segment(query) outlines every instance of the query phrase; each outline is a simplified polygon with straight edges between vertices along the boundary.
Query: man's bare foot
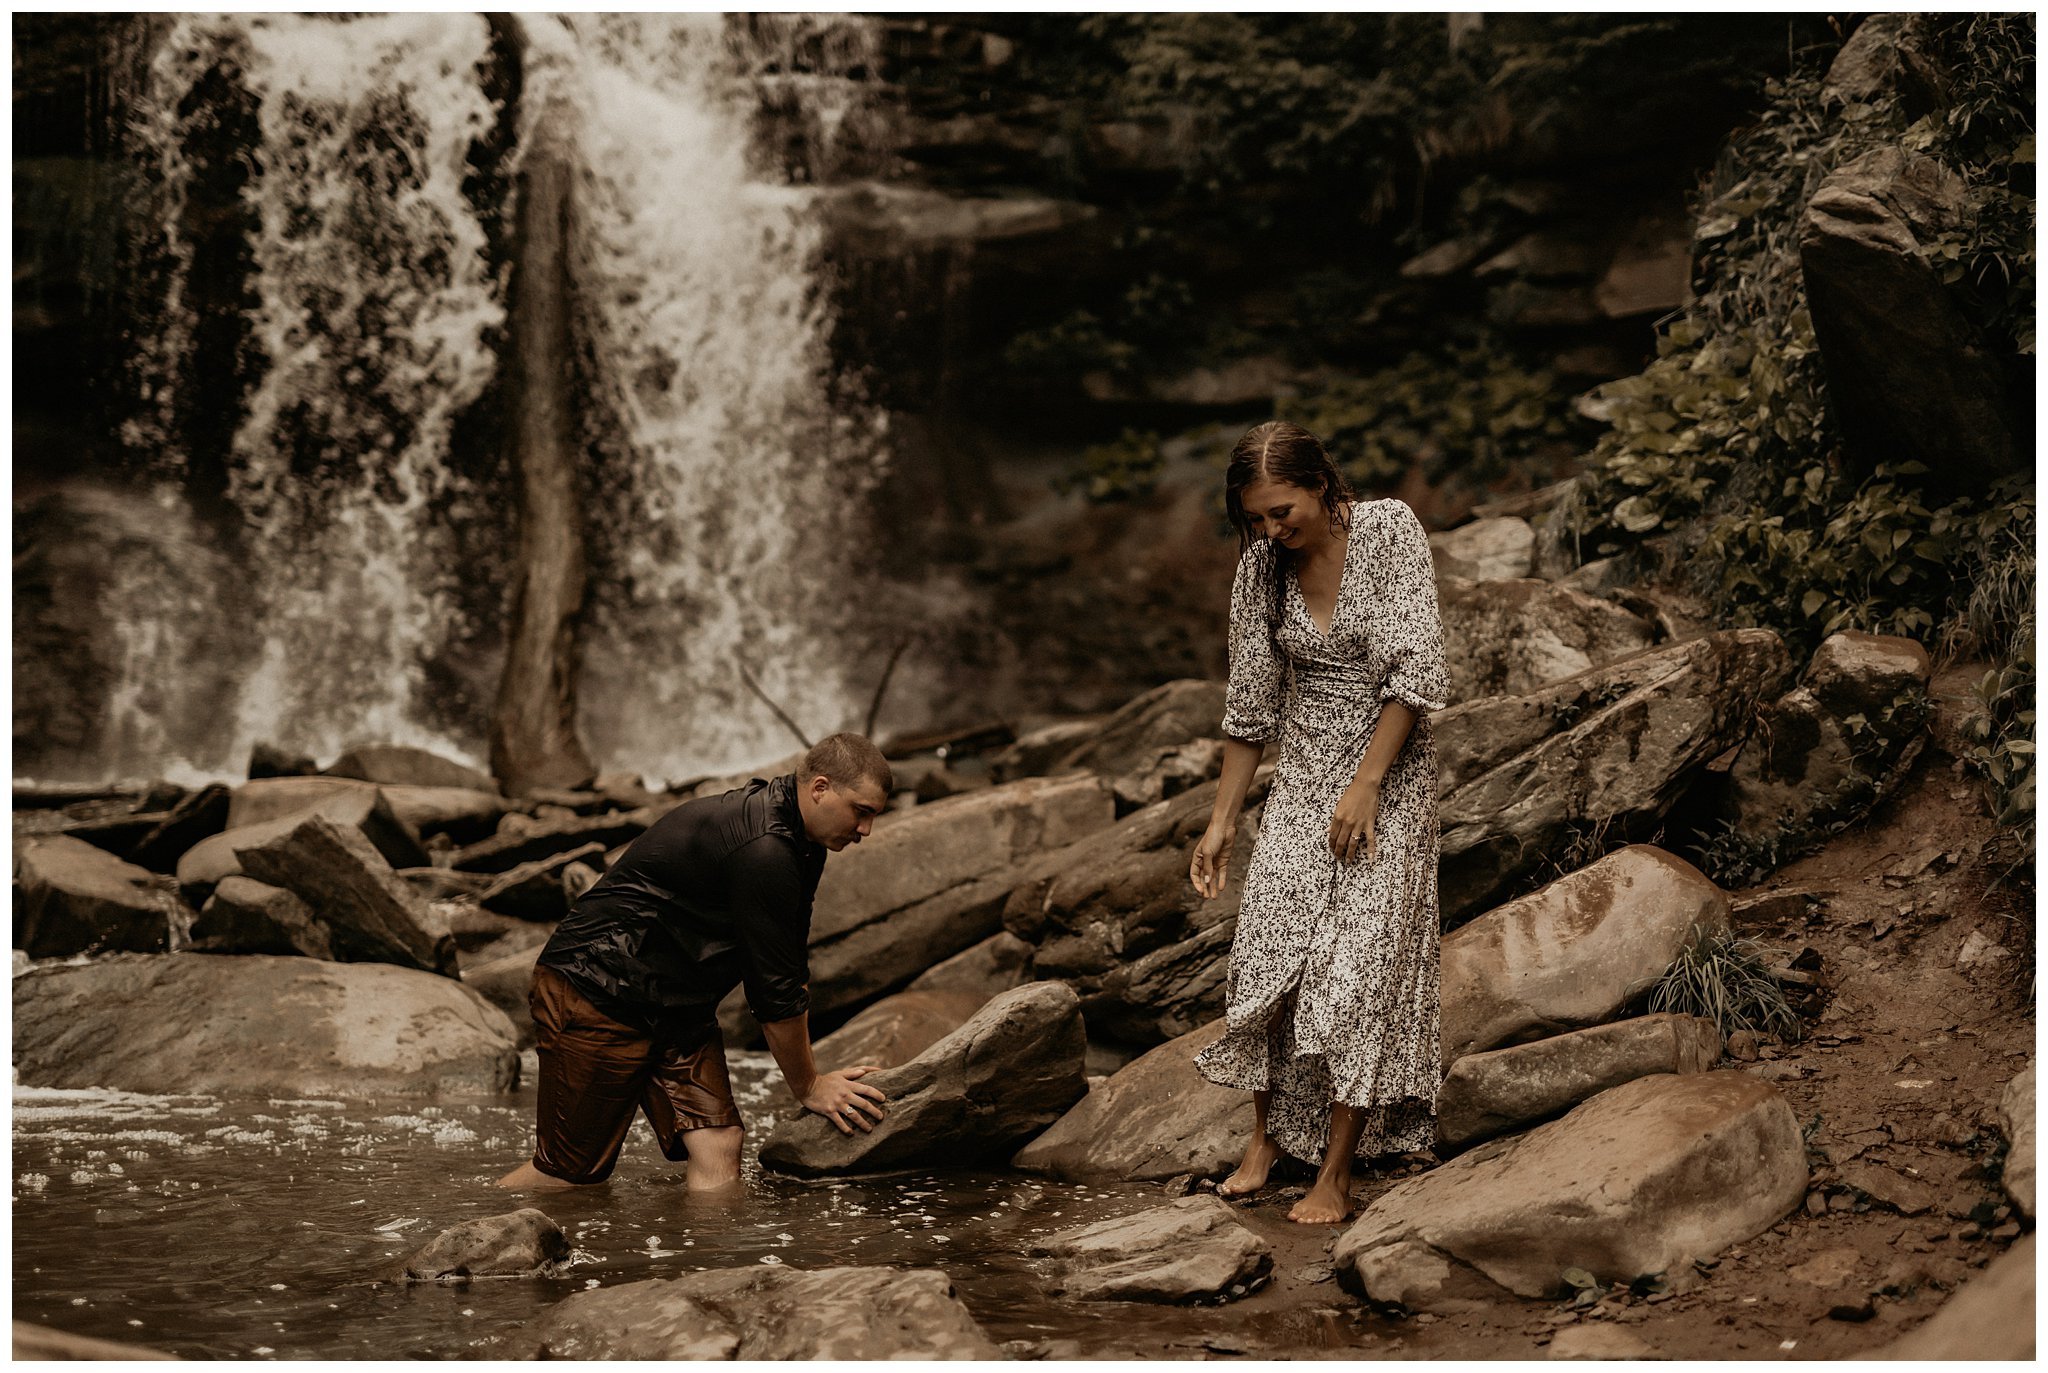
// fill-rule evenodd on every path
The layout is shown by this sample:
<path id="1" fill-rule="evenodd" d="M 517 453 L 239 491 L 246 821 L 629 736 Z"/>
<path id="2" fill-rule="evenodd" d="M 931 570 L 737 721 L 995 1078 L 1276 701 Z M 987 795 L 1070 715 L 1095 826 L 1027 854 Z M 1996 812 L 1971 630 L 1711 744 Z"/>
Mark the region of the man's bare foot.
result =
<path id="1" fill-rule="evenodd" d="M 1303 1224 L 1337 1224 L 1348 1218 L 1351 1209 L 1348 1189 L 1319 1179 L 1303 1199 L 1288 1212 L 1288 1220 Z"/>
<path id="2" fill-rule="evenodd" d="M 497 1181 L 496 1187 L 512 1190 L 550 1191 L 571 1189 L 580 1185 L 541 1172 L 529 1160 Z"/>
<path id="3" fill-rule="evenodd" d="M 1217 1195 L 1227 1198 L 1236 1198 L 1250 1195 L 1262 1189 L 1267 1183 L 1271 1169 L 1280 1158 L 1281 1150 L 1269 1138 L 1259 1137 L 1251 1141 L 1237 1170 L 1217 1186 Z"/>

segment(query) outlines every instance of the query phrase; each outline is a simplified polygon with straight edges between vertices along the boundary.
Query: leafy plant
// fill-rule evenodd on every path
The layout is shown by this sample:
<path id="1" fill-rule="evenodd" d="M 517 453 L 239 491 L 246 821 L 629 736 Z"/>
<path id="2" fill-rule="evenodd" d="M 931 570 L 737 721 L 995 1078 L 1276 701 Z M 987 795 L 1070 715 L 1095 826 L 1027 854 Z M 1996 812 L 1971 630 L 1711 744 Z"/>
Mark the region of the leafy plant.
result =
<path id="1" fill-rule="evenodd" d="M 1652 1012 L 1688 1014 L 1712 1020 L 1723 1037 L 1739 1028 L 1789 1041 L 1802 1037 L 1803 1025 L 1778 983 L 1769 975 L 1774 952 L 1757 941 L 1722 930 L 1706 931 L 1695 925 L 1689 942 L 1651 992 L 1649 1007 Z"/>
<path id="2" fill-rule="evenodd" d="M 1158 434 L 1125 429 L 1117 440 L 1085 449 L 1076 468 L 1055 480 L 1055 488 L 1063 493 L 1079 490 L 1089 501 L 1102 502 L 1129 498 L 1151 492 L 1165 463 Z"/>

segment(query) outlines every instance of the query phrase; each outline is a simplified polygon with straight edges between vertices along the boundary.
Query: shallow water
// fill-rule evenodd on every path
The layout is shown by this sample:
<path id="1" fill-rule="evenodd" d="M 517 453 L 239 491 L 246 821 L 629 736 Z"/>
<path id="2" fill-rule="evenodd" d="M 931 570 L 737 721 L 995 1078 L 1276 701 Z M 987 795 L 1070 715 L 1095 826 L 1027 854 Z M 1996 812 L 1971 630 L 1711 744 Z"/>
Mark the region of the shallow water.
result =
<path id="1" fill-rule="evenodd" d="M 735 1090 L 750 1127 L 744 1197 L 713 1204 L 687 1196 L 680 1166 L 662 1158 L 644 1122 L 636 1123 L 613 1181 L 605 1188 L 526 1200 L 490 1185 L 531 1147 L 532 1092 L 446 1102 L 227 1099 L 14 1089 L 14 1296 L 16 1317 L 77 1333 L 141 1343 L 189 1357 L 488 1357 L 511 1351 L 501 1340 L 573 1291 L 743 1263 L 941 1267 L 993 1339 L 1078 1339 L 1089 1351 L 1185 1353 L 1168 1347 L 1206 1331 L 1244 1333 L 1247 1324 L 1227 1308 L 1195 1310 L 1065 1303 L 1045 1296 L 1034 1262 L 1021 1256 L 1029 1237 L 1161 1203 L 1155 1186 L 1063 1184 L 995 1170 L 897 1175 L 875 1179 L 800 1181 L 760 1170 L 752 1155 L 787 1098 L 765 1053 L 731 1055 Z M 446 1226 L 535 1203 L 562 1225 L 576 1251 L 561 1276 L 409 1285 L 390 1278 L 403 1259 Z M 1302 1327 L 1263 1332 L 1285 1344 L 1348 1342 L 1343 1332 L 1304 1316 Z"/>

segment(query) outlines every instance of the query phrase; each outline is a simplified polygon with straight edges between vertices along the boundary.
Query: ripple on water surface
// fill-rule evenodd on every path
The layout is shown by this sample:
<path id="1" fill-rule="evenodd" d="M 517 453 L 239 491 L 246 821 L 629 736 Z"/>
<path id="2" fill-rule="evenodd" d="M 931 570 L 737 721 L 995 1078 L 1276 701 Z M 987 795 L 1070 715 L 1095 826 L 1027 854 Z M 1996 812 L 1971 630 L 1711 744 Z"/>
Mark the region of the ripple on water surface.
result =
<path id="1" fill-rule="evenodd" d="M 662 1157 L 643 1121 L 636 1124 L 610 1187 L 525 1199 L 491 1186 L 531 1147 L 532 1093 L 423 1102 L 418 1100 L 243 1100 L 15 1088 L 13 1188 L 16 1317 L 98 1337 L 136 1341 L 190 1357 L 457 1357 L 493 1354 L 498 1339 L 573 1291 L 742 1264 L 931 1266 L 945 1269 L 993 1338 L 1129 1338 L 1154 1315 L 1122 1304 L 1083 1310 L 1047 1299 L 1023 1250 L 1033 1235 L 1159 1203 L 1159 1192 L 1147 1186 L 1080 1187 L 990 1171 L 805 1182 L 762 1171 L 752 1157 L 787 1098 L 766 1054 L 732 1054 L 735 1091 L 751 1128 L 743 1195 L 708 1202 L 684 1193 L 681 1166 Z M 550 1278 L 405 1285 L 388 1280 L 400 1260 L 444 1227 L 535 1203 L 562 1225 L 576 1251 L 565 1271 Z"/>

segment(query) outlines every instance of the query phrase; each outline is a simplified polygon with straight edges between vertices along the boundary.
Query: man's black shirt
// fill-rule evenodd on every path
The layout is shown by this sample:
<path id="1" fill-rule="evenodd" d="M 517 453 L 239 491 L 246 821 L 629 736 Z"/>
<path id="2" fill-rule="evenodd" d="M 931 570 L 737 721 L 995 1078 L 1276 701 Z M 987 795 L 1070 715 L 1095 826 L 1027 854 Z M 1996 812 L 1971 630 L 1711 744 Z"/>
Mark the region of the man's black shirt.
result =
<path id="1" fill-rule="evenodd" d="M 629 846 L 616 865 L 578 900 L 537 960 L 565 976 L 598 1010 L 661 1038 L 696 1035 L 715 1020 L 715 1008 L 734 986 L 744 983 L 750 1011 L 762 1022 L 788 1019 L 808 1009 L 808 938 L 813 899 L 827 853 L 804 832 L 793 774 L 687 802 L 664 816 Z"/>

